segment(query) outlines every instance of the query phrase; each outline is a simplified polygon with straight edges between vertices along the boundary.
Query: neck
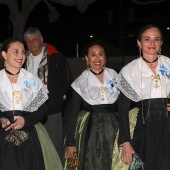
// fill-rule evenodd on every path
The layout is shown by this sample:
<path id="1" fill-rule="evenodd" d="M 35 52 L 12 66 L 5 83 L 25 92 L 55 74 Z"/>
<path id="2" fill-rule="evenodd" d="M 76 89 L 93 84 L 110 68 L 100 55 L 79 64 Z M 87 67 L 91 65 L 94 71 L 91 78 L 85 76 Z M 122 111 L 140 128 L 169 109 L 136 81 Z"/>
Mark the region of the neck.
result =
<path id="1" fill-rule="evenodd" d="M 15 76 L 19 74 L 20 70 L 20 68 L 17 72 L 13 73 L 15 72 L 11 72 L 6 68 L 5 67 L 5 72 L 10 75 Z"/>
<path id="2" fill-rule="evenodd" d="M 103 67 L 101 71 L 97 73 L 90 69 L 91 72 L 95 75 L 101 75 L 103 72 Z"/>
<path id="3" fill-rule="evenodd" d="M 43 47 L 42 47 L 37 51 L 29 51 L 31 52 L 33 56 L 38 56 L 40 53 L 41 55 L 41 53 L 43 49 Z"/>
<path id="4" fill-rule="evenodd" d="M 150 64 L 152 64 L 158 60 L 158 57 L 152 61 L 147 60 L 147 59 L 142 56 L 142 59 L 146 62 Z"/>

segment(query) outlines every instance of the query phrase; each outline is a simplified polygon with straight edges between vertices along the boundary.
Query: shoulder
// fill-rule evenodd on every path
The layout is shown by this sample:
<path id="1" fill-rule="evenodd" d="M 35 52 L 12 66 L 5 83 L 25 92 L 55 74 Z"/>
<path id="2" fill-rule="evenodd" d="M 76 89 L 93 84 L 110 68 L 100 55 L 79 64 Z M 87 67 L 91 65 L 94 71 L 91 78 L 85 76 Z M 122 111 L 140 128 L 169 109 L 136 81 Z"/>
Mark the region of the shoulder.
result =
<path id="1" fill-rule="evenodd" d="M 88 74 L 88 70 L 84 70 L 81 74 L 81 75 L 76 78 L 75 81 L 79 81 L 79 80 L 87 78 Z"/>
<path id="2" fill-rule="evenodd" d="M 109 74 L 113 75 L 117 75 L 117 72 L 113 69 L 105 67 L 105 69 Z"/>
<path id="3" fill-rule="evenodd" d="M 160 63 L 164 65 L 166 68 L 170 68 L 170 58 L 162 55 L 160 57 Z"/>
<path id="4" fill-rule="evenodd" d="M 121 69 L 120 73 L 128 71 L 128 72 L 133 71 L 137 66 L 138 68 L 139 63 L 141 60 L 141 58 L 138 58 L 132 61 L 126 65 Z"/>
<path id="5" fill-rule="evenodd" d="M 53 54 L 59 53 L 59 51 L 55 48 L 56 47 L 52 45 L 47 43 L 44 43 L 45 47 L 46 45 L 48 55 L 51 56 Z"/>
<path id="6" fill-rule="evenodd" d="M 81 75 L 76 78 L 72 84 L 73 87 L 76 83 L 76 85 L 79 84 L 81 83 L 79 82 L 84 82 L 84 80 L 86 80 L 88 76 L 88 70 L 84 70 L 86 71 L 83 71 Z"/>
<path id="7" fill-rule="evenodd" d="M 160 57 L 161 60 L 170 61 L 170 58 L 166 56 L 162 55 Z"/>
<path id="8" fill-rule="evenodd" d="M 41 81 L 38 76 L 28 71 L 23 68 L 21 68 L 21 72 L 23 73 L 23 77 L 24 76 L 28 79 L 34 79 L 36 81 Z"/>
<path id="9" fill-rule="evenodd" d="M 2 69 L 1 71 L 0 69 L 0 78 L 3 73 L 4 75 L 4 70 L 6 69 Z"/>

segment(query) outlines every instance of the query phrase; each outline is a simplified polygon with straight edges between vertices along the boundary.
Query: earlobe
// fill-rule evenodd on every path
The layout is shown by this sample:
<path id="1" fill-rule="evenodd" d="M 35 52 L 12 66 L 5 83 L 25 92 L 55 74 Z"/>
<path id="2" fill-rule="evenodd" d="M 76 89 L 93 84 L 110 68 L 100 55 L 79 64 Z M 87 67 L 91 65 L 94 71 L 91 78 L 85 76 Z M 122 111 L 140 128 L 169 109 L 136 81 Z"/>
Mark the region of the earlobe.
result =
<path id="1" fill-rule="evenodd" d="M 140 49 L 141 47 L 141 45 L 139 40 L 137 40 L 137 45 Z"/>

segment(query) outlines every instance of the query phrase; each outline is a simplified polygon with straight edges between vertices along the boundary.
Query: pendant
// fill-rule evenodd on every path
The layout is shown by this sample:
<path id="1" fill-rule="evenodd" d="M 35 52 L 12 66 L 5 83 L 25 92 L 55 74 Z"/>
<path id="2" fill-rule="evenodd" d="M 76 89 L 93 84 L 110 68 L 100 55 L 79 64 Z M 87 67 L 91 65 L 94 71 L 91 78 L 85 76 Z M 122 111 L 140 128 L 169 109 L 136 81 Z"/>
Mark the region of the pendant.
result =
<path id="1" fill-rule="evenodd" d="M 15 91 L 11 94 L 13 94 L 13 96 L 15 104 L 19 104 L 20 102 L 20 93 L 22 92 L 18 91 Z"/>
<path id="2" fill-rule="evenodd" d="M 101 86 L 100 88 L 101 96 L 101 100 L 104 101 L 105 99 L 104 94 L 107 90 L 107 87 L 105 87 Z"/>
<path id="3" fill-rule="evenodd" d="M 152 75 L 151 77 L 154 83 L 153 87 L 157 89 L 158 88 L 160 87 L 158 83 L 160 79 L 160 75 L 158 74 L 154 74 L 156 75 Z"/>
<path id="4" fill-rule="evenodd" d="M 32 85 L 29 85 L 27 87 L 29 93 L 32 89 L 31 86 Z"/>

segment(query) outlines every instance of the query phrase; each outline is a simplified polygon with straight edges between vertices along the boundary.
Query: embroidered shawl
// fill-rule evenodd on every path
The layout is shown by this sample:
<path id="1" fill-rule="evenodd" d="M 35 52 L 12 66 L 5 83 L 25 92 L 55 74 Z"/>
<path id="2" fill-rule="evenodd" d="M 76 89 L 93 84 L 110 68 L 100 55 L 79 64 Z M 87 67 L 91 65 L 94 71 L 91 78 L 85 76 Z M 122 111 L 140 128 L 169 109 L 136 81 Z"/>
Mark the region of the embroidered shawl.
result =
<path id="1" fill-rule="evenodd" d="M 72 83 L 72 87 L 85 101 L 91 105 L 106 104 L 111 104 L 115 102 L 118 97 L 119 93 L 119 91 L 116 86 L 117 78 L 117 73 L 113 69 L 105 68 L 104 71 L 104 77 L 103 75 L 104 80 L 103 85 L 92 72 L 88 70 L 86 70 Z"/>
<path id="2" fill-rule="evenodd" d="M 1 79 L 0 84 L 0 111 L 20 110 L 32 112 L 37 110 L 39 106 L 41 106 L 48 98 L 48 94 L 47 96 L 48 91 L 46 87 L 39 78 L 35 75 L 21 68 L 18 79 L 16 84 L 11 84 L 6 74 L 4 69 L 0 71 L 0 75 Z"/>
<path id="3" fill-rule="evenodd" d="M 137 102 L 144 99 L 155 98 L 165 98 L 170 97 L 170 80 L 165 73 L 163 76 L 160 70 L 161 70 L 161 65 L 164 65 L 167 70 L 170 68 L 170 59 L 167 57 L 161 55 L 158 60 L 158 64 L 156 70 L 156 74 L 159 74 L 160 78 L 160 79 L 157 83 L 150 77 L 155 74 L 152 71 L 142 59 L 142 58 L 135 59 L 124 67 L 122 69 L 119 74 L 119 76 L 117 86 L 122 92 L 126 96 L 133 101 Z M 155 87 L 158 86 L 157 88 Z"/>

